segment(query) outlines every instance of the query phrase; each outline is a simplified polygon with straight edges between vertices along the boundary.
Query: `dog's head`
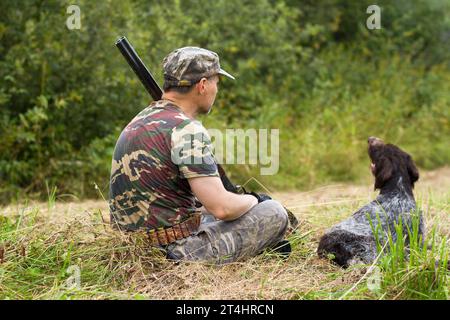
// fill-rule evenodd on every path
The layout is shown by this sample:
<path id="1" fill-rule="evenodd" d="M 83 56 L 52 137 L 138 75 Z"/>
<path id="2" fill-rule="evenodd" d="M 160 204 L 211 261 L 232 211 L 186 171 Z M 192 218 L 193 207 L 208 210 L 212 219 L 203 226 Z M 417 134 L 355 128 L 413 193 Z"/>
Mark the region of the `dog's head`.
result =
<path id="1" fill-rule="evenodd" d="M 368 153 L 371 160 L 371 170 L 375 178 L 375 189 L 381 189 L 388 182 L 392 179 L 401 176 L 404 182 L 412 188 L 414 187 L 414 183 L 419 179 L 419 172 L 414 162 L 409 154 L 392 144 L 385 144 L 381 139 L 374 137 L 369 137 L 368 142 Z"/>

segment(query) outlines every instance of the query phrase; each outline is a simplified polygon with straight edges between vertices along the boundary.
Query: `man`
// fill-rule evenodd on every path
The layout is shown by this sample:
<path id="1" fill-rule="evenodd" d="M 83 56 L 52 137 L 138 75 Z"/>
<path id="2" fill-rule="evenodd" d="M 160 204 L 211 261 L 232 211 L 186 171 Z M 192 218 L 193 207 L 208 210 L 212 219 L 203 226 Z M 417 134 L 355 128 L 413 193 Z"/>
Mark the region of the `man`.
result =
<path id="1" fill-rule="evenodd" d="M 135 231 L 145 231 L 152 244 L 165 250 L 168 258 L 176 260 L 202 260 L 217 263 L 226 263 L 257 255 L 266 248 L 276 246 L 284 237 L 288 224 L 287 212 L 279 203 L 256 194 L 237 194 L 226 191 L 219 176 L 216 162 L 213 155 L 210 138 L 206 130 L 195 117 L 210 112 L 216 96 L 221 75 L 233 79 L 235 78 L 220 68 L 218 55 L 212 51 L 195 47 L 183 47 L 172 52 L 163 60 L 164 78 L 163 95 L 161 100 L 152 103 L 135 117 L 125 128 L 118 139 L 113 156 L 110 185 L 110 208 L 112 225 L 122 230 Z M 196 197 L 204 207 L 200 209 L 196 208 Z"/>

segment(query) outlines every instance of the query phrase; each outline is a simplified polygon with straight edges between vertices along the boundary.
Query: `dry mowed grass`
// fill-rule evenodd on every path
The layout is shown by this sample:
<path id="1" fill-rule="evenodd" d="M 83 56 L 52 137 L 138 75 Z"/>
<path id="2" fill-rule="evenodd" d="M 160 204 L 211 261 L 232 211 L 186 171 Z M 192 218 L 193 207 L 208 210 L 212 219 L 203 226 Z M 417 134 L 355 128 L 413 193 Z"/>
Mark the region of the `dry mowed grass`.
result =
<path id="1" fill-rule="evenodd" d="M 270 254 L 264 254 L 246 261 L 223 266 L 216 266 L 197 263 L 174 264 L 165 260 L 158 252 L 150 251 L 134 238 L 111 230 L 108 224 L 108 209 L 106 201 L 81 201 L 67 202 L 65 197 L 58 197 L 53 208 L 47 203 L 15 204 L 1 209 L 1 215 L 14 217 L 21 216 L 24 221 L 34 215 L 33 224 L 13 243 L 17 247 L 20 242 L 24 256 L 32 254 L 33 246 L 28 246 L 39 237 L 49 248 L 57 244 L 60 251 L 70 247 L 72 251 L 72 257 L 69 264 L 79 266 L 81 271 L 81 290 L 64 292 L 64 276 L 57 277 L 45 287 L 26 286 L 27 293 L 21 293 L 19 284 L 12 289 L 11 281 L 21 282 L 19 274 L 16 280 L 10 268 L 9 282 L 3 284 L 0 274 L 0 288 L 19 298 L 57 298 L 66 297 L 98 299 L 106 298 L 195 299 L 329 299 L 350 298 L 357 299 L 378 298 L 376 294 L 367 289 L 364 277 L 368 267 L 357 266 L 344 270 L 318 258 L 315 252 L 319 238 L 325 230 L 352 213 L 377 195 L 369 183 L 363 186 L 344 184 L 328 185 L 306 192 L 287 192 L 273 193 L 272 196 L 294 212 L 301 221 L 300 232 L 294 238 L 293 253 L 286 261 Z M 450 237 L 449 201 L 450 197 L 450 168 L 443 168 L 435 171 L 423 173 L 415 191 L 416 198 L 424 212 L 428 230 L 435 226 L 439 235 Z M 9 248 L 3 244 L 6 249 L 3 265 L 6 271 L 8 260 L 18 262 L 16 255 L 17 248 Z M 56 251 L 54 259 L 60 259 L 59 254 L 64 257 L 64 252 Z"/>

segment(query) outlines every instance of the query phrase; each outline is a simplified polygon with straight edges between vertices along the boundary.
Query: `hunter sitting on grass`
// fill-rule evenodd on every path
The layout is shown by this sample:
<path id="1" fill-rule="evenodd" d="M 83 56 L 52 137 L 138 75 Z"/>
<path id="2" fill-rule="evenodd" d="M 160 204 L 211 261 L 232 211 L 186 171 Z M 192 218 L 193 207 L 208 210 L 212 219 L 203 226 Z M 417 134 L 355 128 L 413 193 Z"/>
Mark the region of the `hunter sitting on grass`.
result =
<path id="1" fill-rule="evenodd" d="M 248 194 L 237 194 L 226 191 L 219 176 L 208 133 L 196 116 L 209 113 L 216 97 L 220 75 L 233 79 L 235 78 L 220 68 L 218 55 L 212 51 L 195 47 L 184 47 L 171 52 L 163 61 L 164 75 L 164 92 L 161 100 L 152 103 L 135 117 L 125 128 L 118 139 L 113 156 L 110 185 L 110 207 L 112 224 L 121 230 L 146 232 L 152 245 L 165 250 L 168 258 L 176 260 L 200 260 L 218 263 L 232 262 L 257 255 L 265 249 L 276 246 L 283 238 L 288 226 L 288 216 L 281 204 L 267 197 Z M 201 209 L 196 208 L 196 198 L 204 205 Z"/>

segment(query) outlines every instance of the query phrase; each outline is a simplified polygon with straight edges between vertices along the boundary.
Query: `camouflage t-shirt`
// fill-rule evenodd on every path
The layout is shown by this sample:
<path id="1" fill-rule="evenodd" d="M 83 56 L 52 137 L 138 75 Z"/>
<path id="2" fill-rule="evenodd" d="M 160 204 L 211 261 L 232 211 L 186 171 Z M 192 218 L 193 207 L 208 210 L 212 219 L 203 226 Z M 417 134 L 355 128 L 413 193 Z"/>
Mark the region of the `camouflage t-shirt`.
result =
<path id="1" fill-rule="evenodd" d="M 189 118 L 178 106 L 167 100 L 160 100 L 153 103 L 137 115 L 126 127 L 122 132 L 116 144 L 113 157 L 111 171 L 109 201 L 112 224 L 122 229 L 129 230 L 136 230 L 140 228 L 153 228 L 166 227 L 185 220 L 195 211 L 195 197 L 186 178 L 205 176 L 219 176 L 216 162 L 212 153 L 211 140 L 206 130 L 199 121 Z"/>

